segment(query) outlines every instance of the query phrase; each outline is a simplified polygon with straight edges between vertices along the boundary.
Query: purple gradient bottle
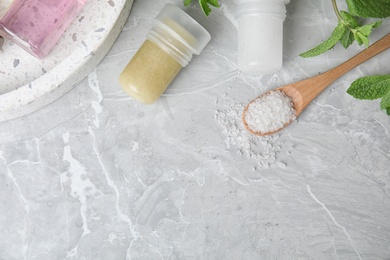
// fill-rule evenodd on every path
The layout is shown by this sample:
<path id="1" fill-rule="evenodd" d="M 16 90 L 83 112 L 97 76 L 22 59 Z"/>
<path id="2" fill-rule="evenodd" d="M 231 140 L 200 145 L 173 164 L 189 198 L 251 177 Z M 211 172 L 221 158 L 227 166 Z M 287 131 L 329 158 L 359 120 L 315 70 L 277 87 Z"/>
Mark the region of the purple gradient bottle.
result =
<path id="1" fill-rule="evenodd" d="M 13 41 L 33 55 L 42 59 L 50 52 L 66 29 L 72 22 L 77 15 L 81 10 L 87 0 L 14 0 L 6 12 L 0 20 L 0 34 Z"/>

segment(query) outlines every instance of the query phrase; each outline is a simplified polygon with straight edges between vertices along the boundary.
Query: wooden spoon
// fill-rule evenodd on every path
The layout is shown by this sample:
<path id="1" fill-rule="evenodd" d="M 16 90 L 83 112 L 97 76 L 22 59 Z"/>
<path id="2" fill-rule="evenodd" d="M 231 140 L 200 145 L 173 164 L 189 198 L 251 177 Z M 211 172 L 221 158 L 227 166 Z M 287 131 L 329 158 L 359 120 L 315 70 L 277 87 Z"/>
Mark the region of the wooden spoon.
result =
<path id="1" fill-rule="evenodd" d="M 275 91 L 278 90 L 283 92 L 291 98 L 295 111 L 295 116 L 298 117 L 314 98 L 315 98 L 326 88 L 336 80 L 352 69 L 368 60 L 387 49 L 390 47 L 390 33 L 369 47 L 347 61 L 336 67 L 326 72 L 310 78 L 294 83 L 283 86 L 271 91 Z M 250 104 L 255 100 L 270 92 L 267 92 L 252 100 L 245 108 L 243 112 L 242 120 L 245 127 L 251 134 L 262 136 L 269 135 L 279 131 L 291 123 L 294 120 L 291 120 L 282 127 L 272 132 L 262 133 L 251 130 L 246 121 L 245 118 L 246 113 Z"/>

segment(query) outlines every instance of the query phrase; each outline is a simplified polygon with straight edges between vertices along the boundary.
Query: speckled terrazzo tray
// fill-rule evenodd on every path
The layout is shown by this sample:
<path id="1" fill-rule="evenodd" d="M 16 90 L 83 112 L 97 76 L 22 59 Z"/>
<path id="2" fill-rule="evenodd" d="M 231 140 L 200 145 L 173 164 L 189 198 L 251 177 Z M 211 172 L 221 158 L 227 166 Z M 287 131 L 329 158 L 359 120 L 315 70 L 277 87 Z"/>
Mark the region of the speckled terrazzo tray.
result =
<path id="1" fill-rule="evenodd" d="M 19 117 L 33 112 L 47 105 L 63 95 L 90 73 L 103 58 L 109 50 L 119 34 L 131 10 L 133 0 L 89 0 L 77 18 L 70 26 L 50 54 L 43 60 L 37 59 L 7 39 L 0 53 L 0 122 Z M 0 1 L 0 17 L 11 1 L 11 0 Z"/>

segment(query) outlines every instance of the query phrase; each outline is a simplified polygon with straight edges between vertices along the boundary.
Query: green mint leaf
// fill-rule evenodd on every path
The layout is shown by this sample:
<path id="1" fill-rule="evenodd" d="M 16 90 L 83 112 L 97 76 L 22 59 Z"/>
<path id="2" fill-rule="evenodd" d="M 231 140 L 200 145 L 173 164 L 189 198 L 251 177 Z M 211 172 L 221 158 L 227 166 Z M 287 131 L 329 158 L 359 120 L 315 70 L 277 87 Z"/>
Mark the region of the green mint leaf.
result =
<path id="1" fill-rule="evenodd" d="M 381 110 L 385 110 L 384 109 L 390 108 L 390 92 L 388 92 L 387 95 L 384 96 L 381 101 L 380 106 Z"/>
<path id="2" fill-rule="evenodd" d="M 212 10 L 211 11 L 210 5 L 216 7 L 220 7 L 218 0 L 198 0 L 200 7 L 201 5 L 202 10 L 207 17 L 210 14 Z M 189 6 L 193 1 L 194 0 L 183 0 L 183 2 L 185 6 Z"/>
<path id="3" fill-rule="evenodd" d="M 390 116 L 390 107 L 387 107 L 385 110 L 388 116 Z"/>
<path id="4" fill-rule="evenodd" d="M 183 0 L 183 2 L 185 6 L 189 6 L 192 2 L 192 0 Z"/>
<path id="5" fill-rule="evenodd" d="M 337 42 L 342 38 L 346 30 L 346 27 L 341 23 L 339 23 L 332 33 L 331 37 L 319 45 L 312 49 L 308 51 L 301 54 L 300 55 L 301 57 L 306 58 L 317 56 L 329 50 L 333 47 L 334 47 Z"/>
<path id="6" fill-rule="evenodd" d="M 213 6 L 216 7 L 220 7 L 220 5 L 218 1 L 219 0 L 208 0 L 208 3 Z"/>
<path id="7" fill-rule="evenodd" d="M 200 5 L 203 11 L 206 16 L 210 16 L 209 15 L 211 12 L 212 11 L 207 0 L 199 0 Z"/>
<path id="8" fill-rule="evenodd" d="M 369 41 L 367 36 L 366 36 L 360 32 L 359 31 L 355 31 L 353 34 L 355 39 L 358 43 L 360 45 L 364 44 L 363 43 L 367 46 L 369 45 Z"/>
<path id="9" fill-rule="evenodd" d="M 360 25 L 359 24 L 355 17 L 348 13 L 349 12 L 341 11 L 340 14 L 343 20 L 341 21 L 347 28 L 340 40 L 340 42 L 345 49 L 347 49 L 354 41 L 355 40 L 353 32 L 350 30 L 356 28 Z"/>
<path id="10" fill-rule="evenodd" d="M 350 30 L 346 30 L 340 40 L 340 42 L 345 49 L 347 49 L 354 41 L 355 40 L 354 35 Z"/>
<path id="11" fill-rule="evenodd" d="M 341 10 L 340 15 L 343 19 L 343 22 L 347 24 L 346 25 L 352 28 L 355 28 L 359 26 L 359 24 L 356 18 L 357 17 L 355 17 L 349 13 Z"/>
<path id="12" fill-rule="evenodd" d="M 377 22 L 359 27 L 356 27 L 358 28 L 352 30 L 354 37 L 361 46 L 364 43 L 367 48 L 369 45 L 369 37 L 373 29 L 376 28 L 380 27 L 382 23 L 382 21 L 377 21 Z"/>
<path id="13" fill-rule="evenodd" d="M 358 79 L 353 82 L 347 91 L 347 93 L 358 99 L 364 99 L 371 100 L 381 98 L 386 95 L 390 95 L 390 75 L 377 75 L 375 76 L 369 76 Z"/>
<path id="14" fill-rule="evenodd" d="M 346 0 L 348 7 L 349 10 L 352 15 L 367 18 L 385 18 L 390 16 L 390 1 L 388 0 Z"/>
<path id="15" fill-rule="evenodd" d="M 210 5 L 216 7 L 220 7 L 218 0 L 199 0 L 199 3 L 203 11 L 206 16 L 209 16 L 212 10 L 211 11 Z"/>

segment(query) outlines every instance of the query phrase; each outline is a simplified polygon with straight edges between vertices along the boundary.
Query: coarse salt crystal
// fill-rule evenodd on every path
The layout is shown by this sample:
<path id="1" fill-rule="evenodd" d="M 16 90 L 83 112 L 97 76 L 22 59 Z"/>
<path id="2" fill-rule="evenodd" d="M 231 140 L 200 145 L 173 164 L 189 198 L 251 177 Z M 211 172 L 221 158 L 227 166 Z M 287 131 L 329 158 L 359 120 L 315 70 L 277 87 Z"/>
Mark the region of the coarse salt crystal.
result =
<path id="1" fill-rule="evenodd" d="M 295 119 L 295 112 L 293 104 L 291 99 L 280 90 L 275 90 L 277 91 L 272 91 L 255 99 L 252 103 L 250 103 L 244 117 L 248 128 L 254 132 L 263 134 L 267 133 L 271 133 L 276 131 L 280 129 L 286 124 L 291 121 Z"/>
<path id="2" fill-rule="evenodd" d="M 215 117 L 221 125 L 223 133 L 226 135 L 226 147 L 228 151 L 235 151 L 239 154 L 245 155 L 247 158 L 251 159 L 256 163 L 255 170 L 264 169 L 274 166 L 278 166 L 278 157 L 281 152 L 291 155 L 290 148 L 280 136 L 276 134 L 268 136 L 256 136 L 248 133 L 242 125 L 241 116 L 244 109 L 244 105 L 240 103 L 233 103 L 227 102 L 225 110 L 217 110 Z"/>

